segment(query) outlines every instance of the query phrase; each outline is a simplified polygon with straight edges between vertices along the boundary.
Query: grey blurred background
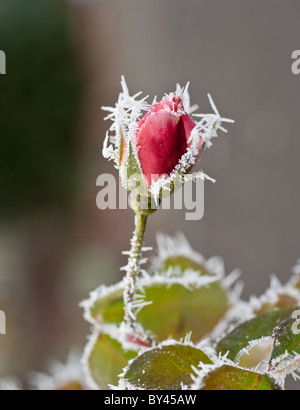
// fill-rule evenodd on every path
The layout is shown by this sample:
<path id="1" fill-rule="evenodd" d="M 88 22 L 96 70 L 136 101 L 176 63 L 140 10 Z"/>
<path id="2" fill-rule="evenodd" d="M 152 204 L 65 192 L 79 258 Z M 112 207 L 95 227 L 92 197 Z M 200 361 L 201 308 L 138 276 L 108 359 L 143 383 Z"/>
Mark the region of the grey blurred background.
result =
<path id="1" fill-rule="evenodd" d="M 241 269 L 245 286 L 244 297 L 262 293 L 268 285 L 270 273 L 276 273 L 284 283 L 291 275 L 290 269 L 300 256 L 300 231 L 299 220 L 300 198 L 299 177 L 300 77 L 291 73 L 292 51 L 300 48 L 300 4 L 298 0 L 87 0 L 60 1 L 56 0 L 2 0 L 0 7 L 0 48 L 7 53 L 7 76 L 0 76 L 0 126 L 1 130 L 0 175 L 1 204 L 0 209 L 0 308 L 7 313 L 7 336 L 0 336 L 0 375 L 11 373 L 25 377 L 29 369 L 42 370 L 51 356 L 65 358 L 70 344 L 83 346 L 89 329 L 77 304 L 101 283 L 110 284 L 122 278 L 118 268 L 126 262 L 120 251 L 128 249 L 130 236 L 133 229 L 133 217 L 130 211 L 99 211 L 96 207 L 96 178 L 102 172 L 116 172 L 101 156 L 102 143 L 108 124 L 103 122 L 102 105 L 114 105 L 120 91 L 120 77 L 124 73 L 131 91 L 160 96 L 173 90 L 176 84 L 191 81 L 192 102 L 200 105 L 202 111 L 210 111 L 206 94 L 211 93 L 222 115 L 237 120 L 226 135 L 222 135 L 202 157 L 201 168 L 218 182 L 205 184 L 205 218 L 198 222 L 185 222 L 184 211 L 160 211 L 151 217 L 146 238 L 147 246 L 154 246 L 156 232 L 162 230 L 171 235 L 183 230 L 195 249 L 209 257 L 217 254 L 224 257 L 227 273 L 237 267 Z"/>

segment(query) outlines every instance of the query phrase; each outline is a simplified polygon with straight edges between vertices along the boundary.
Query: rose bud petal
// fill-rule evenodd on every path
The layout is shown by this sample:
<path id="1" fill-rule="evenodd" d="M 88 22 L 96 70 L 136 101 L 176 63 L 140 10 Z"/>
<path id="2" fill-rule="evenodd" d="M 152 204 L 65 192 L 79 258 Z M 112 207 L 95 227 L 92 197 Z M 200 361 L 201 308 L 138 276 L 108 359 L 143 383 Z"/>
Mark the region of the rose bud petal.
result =
<path id="1" fill-rule="evenodd" d="M 192 143 L 191 134 L 196 125 L 192 118 L 185 112 L 182 100 L 171 95 L 162 100 L 159 104 L 154 105 L 151 110 L 144 117 L 139 123 L 136 135 L 136 146 L 138 159 L 144 176 L 145 176 L 149 186 L 151 186 L 152 180 L 163 175 L 169 176 L 174 172 L 184 154 L 185 154 Z M 201 154 L 203 142 L 200 137 L 199 148 L 199 154 Z M 126 158 L 127 147 L 123 158 Z"/>
<path id="2" fill-rule="evenodd" d="M 170 176 L 175 169 L 183 155 L 186 153 L 188 148 L 191 144 L 190 137 L 192 131 L 196 125 L 190 116 L 186 114 L 182 114 L 183 110 L 183 105 L 180 99 L 173 99 L 171 103 L 167 96 L 161 103 L 156 105 L 152 109 L 141 121 L 138 128 L 136 139 L 136 143 L 139 161 L 143 172 L 150 186 L 152 182 L 152 176 L 159 176 L 166 175 Z M 200 143 L 199 149 L 202 147 Z"/>

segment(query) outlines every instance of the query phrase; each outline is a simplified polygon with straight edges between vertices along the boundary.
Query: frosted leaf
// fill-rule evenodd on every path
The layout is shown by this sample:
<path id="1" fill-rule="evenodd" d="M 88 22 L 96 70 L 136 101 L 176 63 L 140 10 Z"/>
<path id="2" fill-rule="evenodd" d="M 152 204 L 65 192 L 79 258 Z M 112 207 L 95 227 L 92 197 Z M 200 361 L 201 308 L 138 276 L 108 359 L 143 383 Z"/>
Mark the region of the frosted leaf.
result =
<path id="1" fill-rule="evenodd" d="M 133 304 L 131 309 L 135 316 L 146 306 L 150 305 L 153 302 L 144 300 L 144 288 L 160 285 L 166 285 L 169 289 L 174 285 L 180 285 L 190 291 L 207 286 L 218 281 L 219 277 L 215 275 L 209 276 L 200 276 L 198 272 L 188 268 L 184 273 L 179 269 L 170 269 L 162 275 L 158 273 L 151 275 L 144 271 L 143 270 L 142 275 L 138 280 L 136 284 L 137 290 Z M 101 286 L 90 294 L 90 298 L 82 302 L 80 306 L 84 308 L 84 316 L 86 320 L 95 325 L 97 322 L 91 315 L 91 309 L 97 300 L 101 300 L 105 298 L 109 297 L 118 291 L 123 291 L 126 284 L 126 277 L 124 280 L 118 284 L 107 287 L 105 286 Z"/>
<path id="2" fill-rule="evenodd" d="M 297 263 L 293 268 L 292 270 L 295 275 L 300 275 L 300 258 L 297 262 Z"/>
<path id="3" fill-rule="evenodd" d="M 292 269 L 293 276 L 292 277 L 288 283 L 291 287 L 296 288 L 299 292 L 300 290 L 300 258 L 297 262 L 297 263 Z"/>
<path id="4" fill-rule="evenodd" d="M 68 388 L 68 386 L 72 387 L 74 385 L 76 388 L 73 390 L 88 390 L 85 379 L 81 364 L 81 358 L 79 354 L 75 350 L 70 352 L 68 360 L 66 364 L 64 364 L 58 361 L 52 361 L 49 365 L 49 374 L 45 374 L 36 372 L 32 372 L 30 379 L 31 384 L 34 390 L 64 390 Z"/>
<path id="5" fill-rule="evenodd" d="M 155 271 L 160 269 L 162 262 L 172 257 L 177 256 L 182 256 L 187 258 L 199 265 L 206 266 L 206 259 L 199 253 L 193 250 L 193 249 L 183 233 L 179 233 L 175 236 L 171 237 L 162 233 L 157 233 L 157 240 L 158 256 L 153 260 L 153 264 L 152 269 Z M 225 275 L 224 264 L 220 258 L 219 263 L 215 265 L 216 271 L 212 271 L 221 279 L 223 279 Z"/>
<path id="6" fill-rule="evenodd" d="M 118 386 L 111 386 L 111 388 L 118 390 L 143 390 L 142 385 L 138 379 L 138 385 L 134 384 L 128 380 L 127 376 L 131 368 L 135 363 L 139 362 L 139 358 L 142 356 L 145 357 L 149 357 L 145 360 L 148 366 L 150 356 L 152 351 L 154 355 L 158 355 L 162 352 L 162 360 L 164 360 L 164 356 L 166 355 L 168 350 L 173 350 L 172 348 L 176 349 L 176 351 L 180 352 L 180 346 L 185 347 L 192 348 L 194 353 L 200 354 L 202 358 L 211 363 L 212 359 L 209 355 L 211 354 L 211 349 L 204 348 L 202 349 L 190 342 L 190 337 L 188 334 L 185 339 L 179 342 L 175 340 L 168 340 L 160 344 L 154 348 L 151 348 L 139 353 L 138 357 L 133 359 L 134 360 L 129 361 L 128 366 L 124 368 L 123 373 L 119 377 L 119 382 Z M 182 390 L 186 390 L 187 386 L 182 382 L 180 384 Z M 139 370 L 143 376 L 147 373 L 144 368 Z M 157 385 L 156 387 L 157 391 L 162 389 L 162 385 Z M 176 365 L 176 370 L 180 373 L 181 369 L 180 366 Z M 153 373 L 150 378 L 150 384 L 154 384 L 153 383 Z M 183 376 L 186 377 L 186 371 L 182 370 L 183 372 Z M 174 365 L 173 360 L 170 360 L 171 366 Z M 162 372 L 161 377 L 163 380 L 165 377 L 163 373 Z M 165 384 L 166 380 L 161 381 Z M 191 377 L 192 375 L 192 366 L 191 368 Z M 159 372 L 159 367 L 156 371 Z M 157 373 L 154 377 L 157 378 Z M 169 347 L 172 349 L 165 349 Z M 184 367 L 184 364 L 180 364 Z M 145 375 L 145 381 L 147 378 Z"/>
<path id="7" fill-rule="evenodd" d="M 293 268 L 292 270 L 295 275 L 300 275 L 300 260 L 299 258 L 296 264 Z"/>
<path id="8" fill-rule="evenodd" d="M 117 284 L 109 286 L 102 285 L 95 290 L 90 293 L 89 299 L 85 300 L 80 303 L 80 308 L 81 306 L 84 310 L 84 317 L 86 321 L 91 323 L 91 324 L 95 325 L 96 323 L 95 319 L 91 316 L 90 310 L 92 306 L 96 303 L 98 299 L 103 299 L 110 296 L 110 295 L 119 291 L 123 292 L 124 286 L 123 282 L 121 282 L 117 283 Z"/>
<path id="9" fill-rule="evenodd" d="M 85 347 L 84 350 L 81 360 L 81 363 L 87 385 L 88 385 L 89 389 L 94 390 L 99 390 L 99 386 L 96 383 L 92 375 L 91 370 L 89 364 L 89 358 L 93 349 L 98 338 L 99 332 L 99 330 L 95 327 L 93 331 L 92 335 L 88 336 L 88 342 Z"/>
<path id="10" fill-rule="evenodd" d="M 191 388 L 191 390 L 200 390 L 203 386 L 203 382 L 206 377 L 207 376 L 213 371 L 224 366 L 224 365 L 228 365 L 233 367 L 240 368 L 235 363 L 228 359 L 226 355 L 224 356 L 215 354 L 214 356 L 210 356 L 212 360 L 213 364 L 209 364 L 199 363 L 199 367 L 193 366 L 192 370 L 197 375 L 195 376 L 192 374 L 191 376 L 194 382 Z"/>
<path id="11" fill-rule="evenodd" d="M 286 285 L 282 285 L 278 279 L 274 274 L 271 278 L 270 286 L 267 290 L 262 296 L 258 297 L 252 296 L 250 299 L 250 306 L 254 313 L 257 312 L 261 312 L 265 307 L 270 306 L 275 306 L 280 303 L 284 303 L 293 306 L 300 306 L 300 292 L 296 289 L 289 283 Z"/>
<path id="12" fill-rule="evenodd" d="M 291 357 L 290 353 L 286 352 L 287 353 L 279 357 L 271 362 L 272 367 L 277 369 L 270 371 L 270 375 L 277 381 L 280 386 L 284 389 L 287 376 L 292 375 L 295 380 L 300 380 L 300 375 L 299 377 L 300 369 L 300 355 L 296 354 Z"/>
<path id="13" fill-rule="evenodd" d="M 220 282 L 224 290 L 229 293 L 230 300 L 234 305 L 240 299 L 241 285 L 239 282 L 236 287 L 232 289 L 232 287 L 237 281 L 240 276 L 240 270 L 235 270 L 226 277 L 225 274 L 225 267 L 223 258 L 216 256 L 207 259 L 202 255 L 194 250 L 182 232 L 173 237 L 161 233 L 157 233 L 157 240 L 158 256 L 152 260 L 152 270 L 157 271 L 162 267 L 163 262 L 171 258 L 178 257 L 184 257 L 193 262 L 197 265 L 201 266 L 211 274 L 215 276 L 216 280 Z"/>
<path id="14" fill-rule="evenodd" d="M 85 348 L 81 361 L 88 386 L 93 390 L 105 389 L 111 383 L 118 380 L 118 376 L 127 362 L 150 345 L 145 346 L 141 340 L 136 339 L 136 335 L 131 327 L 125 323 L 121 323 L 119 327 L 113 324 L 95 324 L 93 331 Z M 140 336 L 144 330 L 137 324 L 137 328 Z"/>
<path id="15" fill-rule="evenodd" d="M 14 377 L 7 377 L 3 378 L 0 378 L 0 391 L 17 391 L 22 390 L 22 386 L 20 381 Z"/>
<path id="16" fill-rule="evenodd" d="M 265 370 L 267 366 L 263 367 L 258 366 L 254 369 L 250 370 L 228 359 L 226 355 L 215 356 L 212 364 L 208 364 L 200 363 L 199 366 L 193 366 L 192 371 L 193 369 L 192 377 L 194 381 L 191 390 L 254 390 L 276 390 L 280 389 L 273 376 Z"/>
<path id="17" fill-rule="evenodd" d="M 252 340 L 248 345 L 248 346 L 240 351 L 235 361 L 242 367 L 256 372 L 263 373 L 267 372 L 270 366 L 269 363 L 271 359 L 274 343 L 274 338 L 270 337 L 263 337 L 256 340 Z"/>

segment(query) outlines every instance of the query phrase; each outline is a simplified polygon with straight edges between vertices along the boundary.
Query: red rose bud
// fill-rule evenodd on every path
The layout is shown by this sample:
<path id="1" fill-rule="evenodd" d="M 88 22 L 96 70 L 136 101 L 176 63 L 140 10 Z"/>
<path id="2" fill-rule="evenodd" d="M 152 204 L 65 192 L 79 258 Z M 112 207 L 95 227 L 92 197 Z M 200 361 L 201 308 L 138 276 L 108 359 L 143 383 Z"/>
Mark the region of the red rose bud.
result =
<path id="1" fill-rule="evenodd" d="M 192 118 L 185 112 L 182 100 L 180 98 L 171 96 L 164 99 L 161 103 L 154 105 L 150 112 L 140 121 L 136 136 L 136 145 L 138 158 L 142 171 L 146 178 L 149 185 L 151 185 L 153 176 L 170 176 L 174 172 L 180 161 L 192 144 L 191 134 L 196 125 Z M 203 141 L 200 137 L 198 148 L 200 154 L 202 150 Z"/>
<path id="2" fill-rule="evenodd" d="M 148 195 L 151 190 L 151 186 L 159 180 L 165 181 L 173 175 L 180 173 L 188 173 L 196 162 L 202 152 L 203 144 L 203 140 L 196 132 L 193 137 L 192 132 L 197 125 L 185 110 L 182 98 L 178 97 L 174 93 L 166 97 L 158 104 L 153 105 L 151 109 L 142 119 L 138 124 L 135 136 L 134 141 L 128 141 L 124 149 L 121 164 L 123 178 L 129 190 L 136 191 L 143 195 Z M 192 153 L 193 160 L 185 158 L 196 139 L 196 145 Z"/>
<path id="3" fill-rule="evenodd" d="M 129 93 L 124 77 L 122 80 L 122 86 L 123 90 L 115 107 L 109 107 L 103 108 L 110 113 L 106 118 L 113 121 L 110 131 L 114 131 L 114 135 L 106 135 L 103 151 L 103 155 L 110 160 L 114 160 L 116 166 L 120 171 L 124 185 L 130 190 L 141 196 L 159 198 L 165 193 L 172 192 L 177 181 L 182 184 L 202 153 L 204 146 L 211 146 L 211 139 L 217 136 L 218 129 L 226 131 L 222 126 L 222 122 L 234 122 L 221 117 L 210 96 L 209 98 L 214 114 L 194 114 L 202 119 L 196 123 L 190 116 L 195 107 L 190 107 L 188 87 L 182 89 L 178 86 L 176 92 L 165 97 L 160 103 L 150 106 L 145 99 L 138 100 L 139 93 L 132 97 Z M 208 177 L 202 172 L 192 174 L 193 179 Z M 147 113 L 142 119 L 143 112 Z"/>

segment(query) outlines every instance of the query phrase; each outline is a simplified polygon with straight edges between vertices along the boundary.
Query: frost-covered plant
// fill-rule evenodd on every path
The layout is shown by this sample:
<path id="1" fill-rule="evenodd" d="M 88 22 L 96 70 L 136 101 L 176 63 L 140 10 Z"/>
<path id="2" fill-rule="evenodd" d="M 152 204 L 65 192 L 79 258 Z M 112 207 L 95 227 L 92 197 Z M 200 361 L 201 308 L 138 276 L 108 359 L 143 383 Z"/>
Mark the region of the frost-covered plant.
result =
<path id="1" fill-rule="evenodd" d="M 146 262 L 141 253 L 151 249 L 144 247 L 143 241 L 148 217 L 159 208 L 161 198 L 171 193 L 189 178 L 209 178 L 202 172 L 192 172 L 205 147 L 209 147 L 218 130 L 224 130 L 221 123 L 233 121 L 221 118 L 210 96 L 213 114 L 192 114 L 198 107 L 190 105 L 188 88 L 177 87 L 176 92 L 165 96 L 160 103 L 154 102 L 151 106 L 137 94 L 131 97 L 123 77 L 122 82 L 123 89 L 115 108 L 106 108 L 113 123 L 105 140 L 103 153 L 106 158 L 114 160 L 124 184 L 131 192 L 132 207 L 136 214 L 136 227 L 128 256 L 124 280 L 112 286 L 101 286 L 90 294 L 90 298 L 82 303 L 85 319 L 92 325 L 92 332 L 82 358 L 83 373 L 78 360 L 72 356 L 66 366 L 56 363 L 50 369 L 52 375 L 35 374 L 31 381 L 35 388 L 46 390 L 126 389 L 141 390 L 283 390 L 288 375 L 293 375 L 297 380 L 300 364 L 300 261 L 294 269 L 292 279 L 284 286 L 273 276 L 270 287 L 261 297 L 253 297 L 247 302 L 240 299 L 242 288 L 237 270 L 226 276 L 222 258 L 214 257 L 207 260 L 193 249 L 182 233 L 173 238 L 158 234 L 158 253 L 146 271 L 142 267 Z M 0 389 L 16 389 L 21 387 L 8 379 L 0 381 Z"/>
<path id="2" fill-rule="evenodd" d="M 85 317 L 93 326 L 93 333 L 85 350 L 83 361 L 89 386 L 94 389 L 105 389 L 109 387 L 117 389 L 150 390 L 279 390 L 284 389 L 286 377 L 290 374 L 297 378 L 297 372 L 300 368 L 300 332 L 295 333 L 296 313 L 300 305 L 300 275 L 295 273 L 289 283 L 283 286 L 273 276 L 269 290 L 259 298 L 252 297 L 248 303 L 240 299 L 241 284 L 237 281 L 239 274 L 236 270 L 226 277 L 222 259 L 216 257 L 206 260 L 193 250 L 182 235 L 172 238 L 160 235 L 158 240 L 159 255 L 153 261 L 148 274 L 144 273 L 137 281 L 138 290 L 136 300 L 141 302 L 135 313 L 138 335 L 124 320 L 124 307 L 123 292 L 125 288 L 124 282 L 108 287 L 102 286 L 92 293 L 89 300 L 83 302 Z M 139 336 L 145 333 L 151 338 L 151 345 Z"/>
<path id="3" fill-rule="evenodd" d="M 158 235 L 158 255 L 147 270 L 141 268 L 147 260 L 142 258 L 142 252 L 150 250 L 143 245 L 147 218 L 158 209 L 162 196 L 172 194 L 178 185 L 183 184 L 187 179 L 208 178 L 203 172 L 192 172 L 205 147 L 210 147 L 212 138 L 217 136 L 217 130 L 227 131 L 222 127 L 222 122 L 234 122 L 221 117 L 211 97 L 212 114 L 193 114 L 199 107 L 190 105 L 188 86 L 184 88 L 177 86 L 175 93 L 167 94 L 159 104 L 155 99 L 152 105 L 147 104 L 147 98 L 139 99 L 140 93 L 131 98 L 124 78 L 122 78 L 122 92 L 114 108 L 103 108 L 109 112 L 107 118 L 113 122 L 105 140 L 103 153 L 106 158 L 113 160 L 120 173 L 124 186 L 131 191 L 131 203 L 136 215 L 136 227 L 128 256 L 128 264 L 123 269 L 126 273 L 124 280 L 110 287 L 100 286 L 83 305 L 86 320 L 91 323 L 93 331 L 83 357 L 83 363 L 89 386 L 94 389 L 177 390 L 283 390 L 287 375 L 292 374 L 295 378 L 300 367 L 300 332 L 295 332 L 295 313 L 300 305 L 300 269 L 296 269 L 293 279 L 283 287 L 274 276 L 269 290 L 261 297 L 245 302 L 240 299 L 241 285 L 237 280 L 239 276 L 238 270 L 226 277 L 223 260 L 216 256 L 208 260 L 193 250 L 183 235 L 172 238 L 162 235 Z"/>

